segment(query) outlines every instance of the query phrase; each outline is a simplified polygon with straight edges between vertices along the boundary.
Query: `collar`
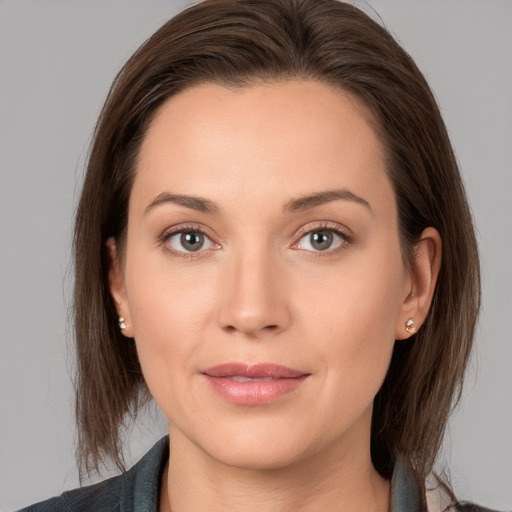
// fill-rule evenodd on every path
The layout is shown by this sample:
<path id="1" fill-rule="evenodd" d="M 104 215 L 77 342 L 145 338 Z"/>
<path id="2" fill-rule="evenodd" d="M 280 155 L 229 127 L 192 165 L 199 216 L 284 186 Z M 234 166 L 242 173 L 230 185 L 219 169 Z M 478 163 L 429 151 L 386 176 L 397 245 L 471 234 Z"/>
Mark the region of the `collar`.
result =
<path id="1" fill-rule="evenodd" d="M 421 488 L 415 477 L 410 461 L 403 456 L 399 456 L 396 460 L 391 482 L 391 512 L 426 512 L 426 506 L 422 495 Z"/>
<path id="2" fill-rule="evenodd" d="M 169 439 L 167 435 L 159 440 L 139 462 L 123 475 L 123 491 L 121 495 L 121 512 L 158 512 L 158 505 L 161 479 L 169 453 Z M 401 456 L 396 461 L 391 482 L 391 512 L 425 512 L 426 510 L 420 486 L 415 479 L 411 464 L 405 457 Z"/>

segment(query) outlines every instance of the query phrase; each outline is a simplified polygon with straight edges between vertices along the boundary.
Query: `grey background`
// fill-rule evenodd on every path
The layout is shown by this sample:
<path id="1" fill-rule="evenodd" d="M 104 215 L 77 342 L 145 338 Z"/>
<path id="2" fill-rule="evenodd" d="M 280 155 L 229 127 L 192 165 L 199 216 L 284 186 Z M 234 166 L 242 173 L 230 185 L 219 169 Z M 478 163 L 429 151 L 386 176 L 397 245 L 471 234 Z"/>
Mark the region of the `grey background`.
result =
<path id="1" fill-rule="evenodd" d="M 78 484 L 73 455 L 74 434 L 70 372 L 72 357 L 65 325 L 70 281 L 66 278 L 73 211 L 92 129 L 110 83 L 119 67 L 144 39 L 187 2 L 180 0 L 115 1 L 111 0 L 0 0 L 0 511 L 4 511 L 54 495 Z M 512 305 L 511 236 L 512 204 L 512 2 L 508 0 L 437 0 L 423 1 L 375 0 L 356 4 L 371 12 L 374 8 L 425 73 L 441 105 L 464 176 L 477 225 L 483 264 L 484 301 L 477 342 L 462 403 L 452 418 L 439 466 L 449 466 L 455 490 L 460 496 L 506 510 L 512 508 L 512 348 L 510 342 Z M 135 461 L 165 430 L 165 421 L 153 411 L 146 411 L 145 420 L 127 433 L 127 460 Z"/>

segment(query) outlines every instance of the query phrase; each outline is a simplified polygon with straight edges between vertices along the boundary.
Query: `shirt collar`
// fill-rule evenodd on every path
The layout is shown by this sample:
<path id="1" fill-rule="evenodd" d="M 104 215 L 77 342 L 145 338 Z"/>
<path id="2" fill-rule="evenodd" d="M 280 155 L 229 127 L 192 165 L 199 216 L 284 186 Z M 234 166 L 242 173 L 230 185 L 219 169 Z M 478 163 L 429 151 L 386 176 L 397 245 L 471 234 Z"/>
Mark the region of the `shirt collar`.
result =
<path id="1" fill-rule="evenodd" d="M 123 490 L 121 500 L 121 512 L 157 512 L 158 506 L 161 479 L 169 454 L 169 440 L 167 436 L 159 440 L 143 458 L 124 475 Z M 415 479 L 411 464 L 404 456 L 397 457 L 391 482 L 391 512 L 425 512 L 426 510 L 420 486 Z"/>
<path id="2" fill-rule="evenodd" d="M 425 505 L 420 486 L 416 479 L 410 462 L 403 456 L 399 456 L 396 460 L 391 483 L 391 512 L 424 512 L 427 510 Z"/>

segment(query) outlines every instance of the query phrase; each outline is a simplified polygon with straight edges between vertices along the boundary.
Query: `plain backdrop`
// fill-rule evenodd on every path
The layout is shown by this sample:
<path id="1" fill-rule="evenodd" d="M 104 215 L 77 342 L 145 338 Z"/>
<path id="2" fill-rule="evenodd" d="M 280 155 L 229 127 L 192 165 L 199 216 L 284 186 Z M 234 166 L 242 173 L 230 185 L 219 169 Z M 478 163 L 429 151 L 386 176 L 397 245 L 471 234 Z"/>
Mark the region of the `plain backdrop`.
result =
<path id="1" fill-rule="evenodd" d="M 78 484 L 74 460 L 73 395 L 70 376 L 72 365 L 71 339 L 66 328 L 69 288 L 68 270 L 72 219 L 91 133 L 109 86 L 117 70 L 142 41 L 188 2 L 165 0 L 0 0 L 0 510 L 4 512 L 59 493 Z M 439 466 L 449 468 L 457 495 L 503 510 L 512 508 L 512 348 L 510 338 L 512 307 L 511 235 L 512 201 L 512 0 L 374 0 L 356 3 L 376 18 L 375 9 L 385 24 L 412 55 L 425 74 L 441 106 L 460 163 L 477 226 L 483 266 L 483 310 L 462 404 L 451 420 Z M 135 428 L 128 432 L 127 459 L 133 463 L 165 430 L 165 420 L 157 413 L 149 411 Z"/>

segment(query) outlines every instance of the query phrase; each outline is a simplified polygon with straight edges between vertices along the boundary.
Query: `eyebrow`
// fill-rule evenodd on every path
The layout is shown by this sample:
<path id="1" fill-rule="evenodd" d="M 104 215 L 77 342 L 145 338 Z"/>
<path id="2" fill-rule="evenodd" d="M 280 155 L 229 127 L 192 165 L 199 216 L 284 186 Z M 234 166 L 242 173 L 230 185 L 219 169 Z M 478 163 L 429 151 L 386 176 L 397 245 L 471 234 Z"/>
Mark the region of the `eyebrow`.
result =
<path id="1" fill-rule="evenodd" d="M 171 203 L 189 208 L 200 212 L 212 214 L 219 214 L 219 209 L 212 201 L 202 198 L 193 196 L 172 194 L 167 192 L 163 192 L 156 197 L 146 208 L 144 214 L 146 215 L 154 208 L 162 204 Z"/>
<path id="2" fill-rule="evenodd" d="M 368 201 L 346 189 L 337 189 L 335 190 L 329 190 L 299 197 L 291 200 L 286 203 L 283 208 L 284 213 L 303 211 L 331 202 L 338 200 L 344 200 L 354 202 L 363 206 L 373 213 L 373 211 Z M 156 207 L 162 204 L 171 203 L 204 213 L 215 214 L 219 214 L 220 210 L 218 206 L 213 202 L 207 199 L 199 197 L 186 195 L 174 194 L 168 192 L 164 192 L 156 196 L 146 208 L 144 214 L 145 216 Z"/>
<path id="3" fill-rule="evenodd" d="M 369 202 L 357 195 L 346 189 L 336 189 L 334 190 L 329 190 L 300 197 L 293 199 L 286 203 L 283 209 L 284 212 L 304 211 L 336 200 L 344 200 L 354 202 L 367 208 L 372 214 L 373 211 Z"/>

